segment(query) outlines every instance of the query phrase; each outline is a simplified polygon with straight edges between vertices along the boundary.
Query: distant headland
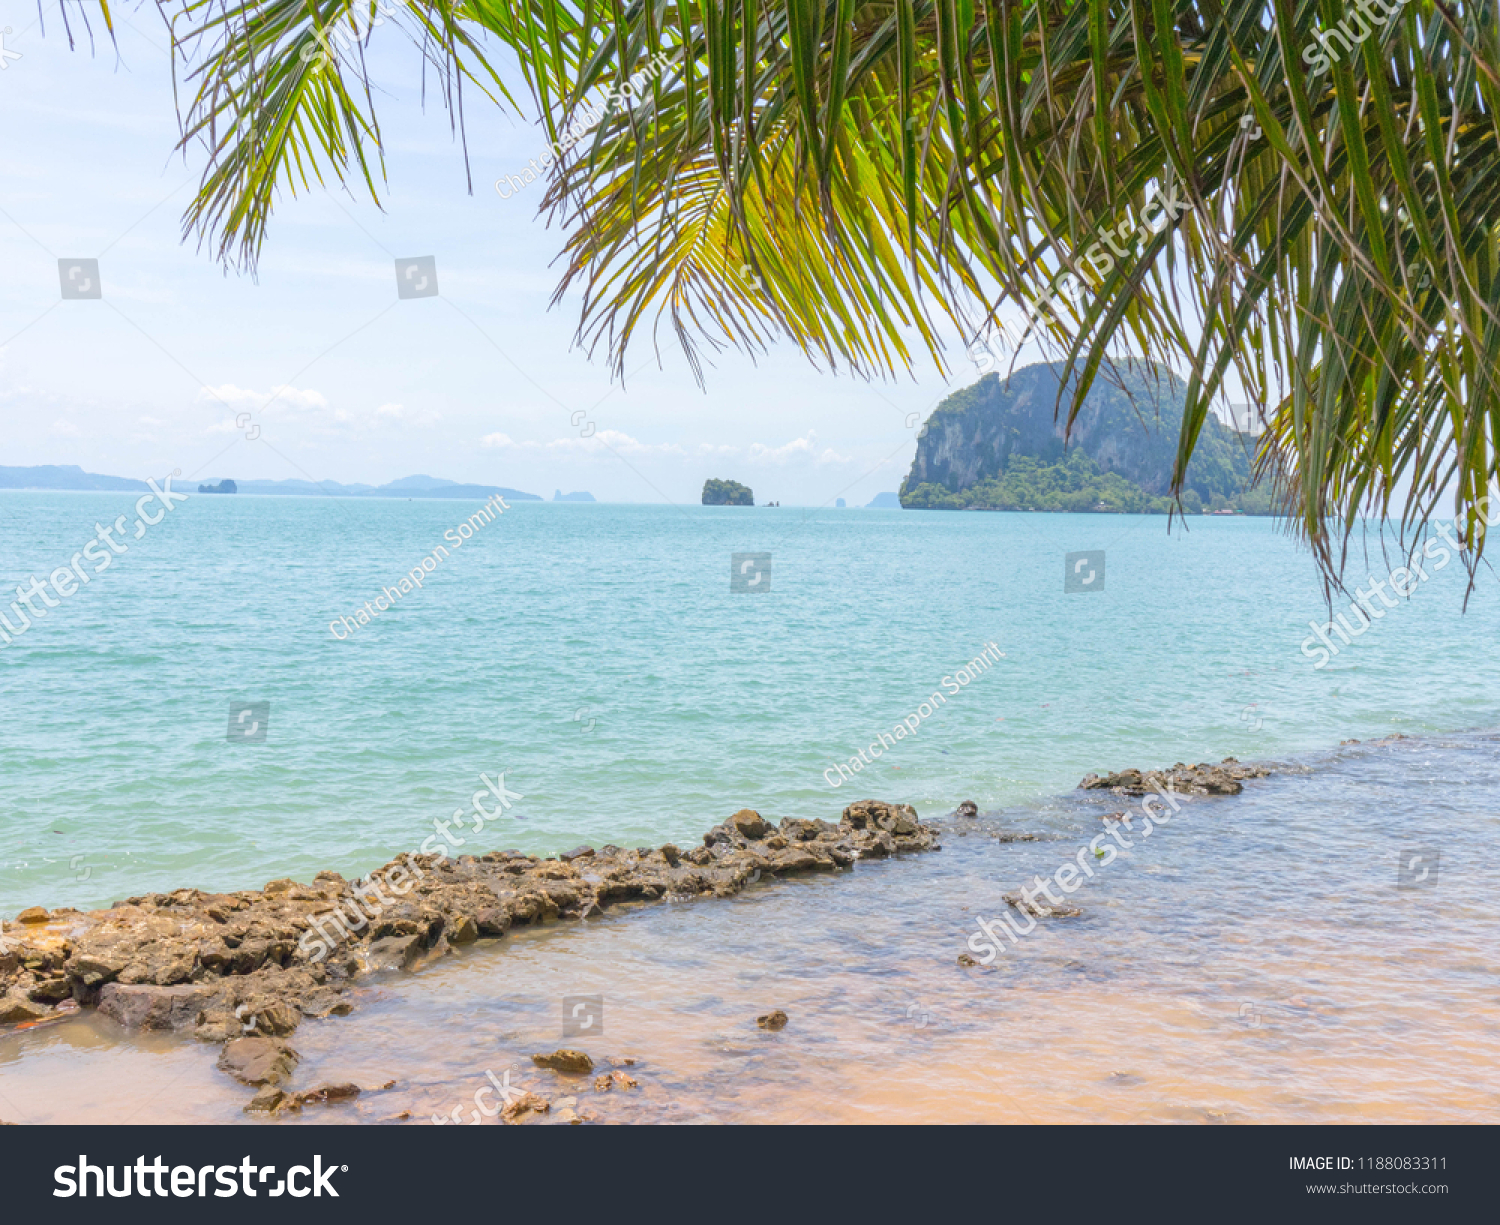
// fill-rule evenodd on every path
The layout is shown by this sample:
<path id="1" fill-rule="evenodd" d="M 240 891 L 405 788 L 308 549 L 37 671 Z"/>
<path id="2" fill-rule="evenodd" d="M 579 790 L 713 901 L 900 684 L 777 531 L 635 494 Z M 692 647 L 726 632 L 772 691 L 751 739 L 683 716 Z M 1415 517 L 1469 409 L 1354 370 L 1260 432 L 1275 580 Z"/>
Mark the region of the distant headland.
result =
<path id="1" fill-rule="evenodd" d="M 1177 505 L 1170 491 L 1185 400 L 1186 384 L 1171 374 L 1138 367 L 1120 376 L 1120 386 L 1101 377 L 1091 388 L 1070 431 L 1067 427 L 1067 402 L 1057 413 L 1064 363 L 1030 365 L 1003 379 L 995 372 L 945 398 L 920 431 L 911 471 L 902 486 L 898 501 L 907 509 L 1168 513 Z M 1204 422 L 1182 491 L 1181 506 L 1188 513 L 1273 514 L 1271 481 L 1257 485 L 1252 462 L 1258 439 L 1230 428 L 1211 415 Z"/>
<path id="2" fill-rule="evenodd" d="M 513 501 L 543 501 L 540 496 L 504 487 L 462 483 L 423 475 L 413 475 L 378 486 L 357 483 L 346 485 L 333 481 L 287 480 L 278 481 L 221 479 L 198 485 L 199 492 L 250 495 L 472 499 L 481 501 L 497 495 Z M 87 473 L 76 465 L 49 465 L 33 467 L 0 467 L 0 489 L 83 491 L 149 491 L 146 481 Z M 566 495 L 565 500 L 593 500 L 589 494 Z"/>

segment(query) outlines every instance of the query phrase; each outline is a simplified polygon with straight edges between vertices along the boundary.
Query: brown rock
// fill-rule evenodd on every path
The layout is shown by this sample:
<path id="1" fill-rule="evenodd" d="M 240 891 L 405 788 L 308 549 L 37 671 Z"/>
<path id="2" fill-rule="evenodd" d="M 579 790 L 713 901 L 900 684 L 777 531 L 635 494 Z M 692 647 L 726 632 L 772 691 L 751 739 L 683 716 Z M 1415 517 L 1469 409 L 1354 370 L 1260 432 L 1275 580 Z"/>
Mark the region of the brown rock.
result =
<path id="1" fill-rule="evenodd" d="M 20 912 L 16 917 L 16 921 L 24 925 L 29 925 L 46 923 L 49 919 L 49 912 L 43 907 L 31 907 Z"/>
<path id="2" fill-rule="evenodd" d="M 505 935 L 511 925 L 510 912 L 503 907 L 487 907 L 478 912 L 475 919 L 479 934 L 486 937 L 499 937 Z"/>
<path id="3" fill-rule="evenodd" d="M 39 978 L 26 994 L 35 1002 L 55 1005 L 71 999 L 73 992 L 72 983 L 66 976 Z"/>
<path id="4" fill-rule="evenodd" d="M 1054 903 L 1042 897 L 1034 897 L 1028 901 L 1021 893 L 1003 894 L 1005 902 L 1025 914 L 1039 918 L 1052 918 L 1078 917 L 1083 913 L 1081 909 L 1066 904 Z"/>
<path id="5" fill-rule="evenodd" d="M 972 818 L 977 817 L 978 813 L 978 808 L 977 803 L 971 800 L 965 800 L 959 804 L 956 810 L 956 815 L 961 817 Z"/>
<path id="6" fill-rule="evenodd" d="M 503 1123 L 516 1124 L 521 1122 L 531 1115 L 545 1113 L 550 1110 L 550 1102 L 533 1092 L 526 1092 L 505 1105 L 501 1111 L 500 1116 Z"/>
<path id="7" fill-rule="evenodd" d="M 424 951 L 420 935 L 390 936 L 376 940 L 370 944 L 367 955 L 371 970 L 396 969 L 409 969 L 420 957 Z"/>
<path id="8" fill-rule="evenodd" d="M 971 967 L 975 966 L 979 963 L 967 953 L 960 953 L 957 958 L 957 964 L 961 967 Z"/>
<path id="9" fill-rule="evenodd" d="M 577 1050 L 564 1048 L 548 1054 L 534 1054 L 530 1057 L 537 1066 L 549 1068 L 561 1072 L 573 1074 L 586 1074 L 592 1071 L 594 1066 L 592 1059 L 585 1053 Z"/>
<path id="10" fill-rule="evenodd" d="M 568 852 L 563 853 L 559 858 L 566 863 L 571 863 L 579 859 L 595 857 L 595 852 L 592 847 L 584 846 L 579 846 Z"/>
<path id="11" fill-rule="evenodd" d="M 180 1031 L 194 1028 L 203 1014 L 217 1000 L 218 988 L 212 985 L 189 984 L 169 986 L 141 985 L 125 985 L 112 983 L 103 987 L 99 995 L 98 1012 L 130 1030 L 159 1030 Z"/>
<path id="12" fill-rule="evenodd" d="M 298 1109 L 308 1105 L 350 1100 L 359 1097 L 362 1091 L 360 1086 L 350 1083 L 324 1084 L 311 1089 L 292 1095 L 291 1108 Z"/>
<path id="13" fill-rule="evenodd" d="M 243 1024 L 252 1026 L 251 1033 L 273 1037 L 290 1035 L 300 1024 L 303 1016 L 302 1011 L 284 1002 L 276 1001 L 248 1003 L 244 1005 Z"/>
<path id="14" fill-rule="evenodd" d="M 275 1113 L 284 1107 L 290 1100 L 283 1091 L 271 1085 L 265 1085 L 260 1088 L 244 1108 L 244 1113 Z"/>
<path id="15" fill-rule="evenodd" d="M 756 811 L 743 808 L 731 816 L 727 823 L 730 827 L 748 839 L 757 840 L 763 839 L 771 832 L 771 828 Z"/>
<path id="16" fill-rule="evenodd" d="M 225 1047 L 217 1063 L 218 1068 L 242 1083 L 253 1086 L 284 1083 L 301 1057 L 285 1043 L 276 1038 L 247 1037 L 231 1041 Z"/>
<path id="17" fill-rule="evenodd" d="M 1187 795 L 1213 796 L 1239 794 L 1243 789 L 1242 780 L 1268 776 L 1273 773 L 1272 767 L 1262 765 L 1243 765 L 1230 758 L 1219 764 L 1200 763 L 1190 766 L 1179 763 L 1169 769 L 1158 771 L 1131 769 L 1103 776 L 1088 774 L 1078 786 L 1086 790 L 1108 790 L 1118 794 L 1141 796 L 1159 791 Z"/>
<path id="18" fill-rule="evenodd" d="M 906 836 L 917 833 L 920 824 L 915 811 L 910 805 L 896 805 L 874 800 L 863 800 L 852 804 L 843 811 L 842 823 L 856 829 L 880 830 L 899 836 Z"/>
<path id="19" fill-rule="evenodd" d="M 87 989 L 96 988 L 117 978 L 129 963 L 129 957 L 118 949 L 104 948 L 77 952 L 68 965 L 68 974 Z"/>
<path id="20" fill-rule="evenodd" d="M 774 1031 L 783 1029 L 788 1023 L 788 1015 L 783 1011 L 778 1009 L 764 1015 L 757 1017 L 757 1024 L 760 1028 Z"/>
<path id="21" fill-rule="evenodd" d="M 607 1062 L 616 1067 L 623 1067 L 634 1066 L 637 1062 L 635 1058 L 631 1057 L 611 1056 L 607 1058 Z"/>
<path id="22" fill-rule="evenodd" d="M 53 1015 L 53 1010 L 48 1006 L 36 1003 L 21 994 L 13 992 L 0 998 L 0 1024 L 20 1024 L 40 1020 Z"/>
<path id="23" fill-rule="evenodd" d="M 593 1087 L 596 1092 L 607 1092 L 617 1087 L 623 1090 L 628 1089 L 639 1088 L 638 1081 L 622 1071 L 617 1070 L 602 1074 L 594 1080 Z"/>

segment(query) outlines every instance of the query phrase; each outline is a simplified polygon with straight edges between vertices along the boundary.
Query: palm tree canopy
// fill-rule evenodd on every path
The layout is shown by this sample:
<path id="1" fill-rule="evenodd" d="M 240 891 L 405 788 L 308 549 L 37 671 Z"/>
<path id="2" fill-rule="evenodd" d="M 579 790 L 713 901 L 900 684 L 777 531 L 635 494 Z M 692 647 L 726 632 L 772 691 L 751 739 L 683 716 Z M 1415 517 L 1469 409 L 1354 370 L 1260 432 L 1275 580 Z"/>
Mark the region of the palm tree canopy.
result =
<path id="1" fill-rule="evenodd" d="M 544 204 L 563 227 L 565 264 L 558 293 L 581 288 L 580 342 L 622 371 L 629 343 L 668 324 L 702 378 L 702 353 L 730 344 L 754 351 L 787 336 L 818 363 L 869 377 L 910 370 L 920 356 L 952 369 L 940 337 L 947 324 L 984 347 L 1002 304 L 1030 304 L 1028 316 L 1077 373 L 1070 413 L 1111 360 L 1127 353 L 1186 372 L 1189 388 L 1175 471 L 1179 482 L 1211 405 L 1237 383 L 1267 421 L 1259 458 L 1327 576 L 1336 580 L 1360 516 L 1374 512 L 1415 536 L 1448 497 L 1478 560 L 1500 408 L 1494 374 L 1500 349 L 1500 19 L 1491 0 L 699 0 L 156 0 L 173 36 L 186 146 L 207 150 L 203 179 L 183 224 L 227 263 L 253 267 L 278 196 L 334 181 L 381 193 L 380 131 L 363 52 L 372 37 L 407 36 L 457 125 L 477 95 L 507 108 L 535 107 L 557 154 Z"/>

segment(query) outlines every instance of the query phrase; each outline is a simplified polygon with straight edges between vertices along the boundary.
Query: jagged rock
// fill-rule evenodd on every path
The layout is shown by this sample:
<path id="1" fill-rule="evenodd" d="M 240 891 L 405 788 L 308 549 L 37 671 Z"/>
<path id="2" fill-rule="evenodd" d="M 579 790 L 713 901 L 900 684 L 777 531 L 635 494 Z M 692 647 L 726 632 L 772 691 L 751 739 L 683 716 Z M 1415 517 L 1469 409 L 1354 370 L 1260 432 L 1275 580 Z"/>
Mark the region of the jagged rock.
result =
<path id="1" fill-rule="evenodd" d="M 72 998 L 73 989 L 71 981 L 65 976 L 38 978 L 26 993 L 35 1002 L 55 1005 Z"/>
<path id="2" fill-rule="evenodd" d="M 1083 914 L 1081 909 L 1065 904 L 1050 902 L 1044 898 L 1034 897 L 1029 900 L 1019 893 L 1003 894 L 1005 902 L 1025 914 L 1039 918 L 1051 918 L 1077 917 Z"/>
<path id="3" fill-rule="evenodd" d="M 967 953 L 960 953 L 957 958 L 957 964 L 961 967 L 973 967 L 979 963 Z"/>
<path id="4" fill-rule="evenodd" d="M 843 811 L 843 822 L 858 830 L 882 830 L 894 835 L 907 836 L 917 833 L 920 827 L 916 812 L 910 805 L 895 805 L 874 800 L 863 800 L 851 805 Z"/>
<path id="5" fill-rule="evenodd" d="M 362 1092 L 361 1087 L 352 1083 L 324 1084 L 309 1090 L 292 1094 L 285 1109 L 299 1110 L 308 1105 L 350 1100 L 359 1097 Z"/>
<path id="6" fill-rule="evenodd" d="M 36 1003 L 23 995 L 13 992 L 0 998 L 0 1024 L 20 1024 L 40 1020 L 53 1015 L 53 1010 L 48 1006 Z"/>
<path id="7" fill-rule="evenodd" d="M 244 1113 L 274 1113 L 281 1109 L 289 1099 L 286 1093 L 272 1085 L 263 1085 L 244 1108 Z"/>
<path id="8" fill-rule="evenodd" d="M 99 996 L 98 1011 L 130 1030 L 165 1030 L 178 1031 L 192 1029 L 218 996 L 218 985 L 125 985 L 113 983 L 102 988 Z"/>
<path id="9" fill-rule="evenodd" d="M 48 922 L 50 916 L 48 911 L 41 907 L 32 907 L 21 911 L 16 917 L 16 921 L 24 925 L 42 924 Z"/>
<path id="10" fill-rule="evenodd" d="M 763 839 L 771 832 L 771 828 L 756 811 L 743 808 L 731 816 L 727 823 L 747 839 L 758 840 Z"/>
<path id="11" fill-rule="evenodd" d="M 1087 774 L 1078 786 L 1085 790 L 1108 790 L 1117 794 L 1141 796 L 1159 791 L 1170 791 L 1176 794 L 1206 796 L 1239 794 L 1244 788 L 1241 780 L 1268 776 L 1274 772 L 1271 767 L 1264 765 L 1242 765 L 1231 757 L 1217 765 L 1205 763 L 1189 766 L 1179 763 L 1167 770 L 1149 771 L 1130 769 L 1103 776 Z"/>
<path id="12" fill-rule="evenodd" d="M 399 968 L 408 969 L 418 960 L 424 951 L 420 936 L 414 935 L 390 936 L 375 941 L 369 946 L 368 960 L 372 970 Z"/>
<path id="13" fill-rule="evenodd" d="M 549 1054 L 534 1054 L 530 1057 L 536 1065 L 567 1073 L 584 1074 L 592 1071 L 594 1066 L 592 1059 L 586 1053 L 572 1049 L 563 1048 Z"/>
<path id="14" fill-rule="evenodd" d="M 957 816 L 970 818 L 977 817 L 979 809 L 976 802 L 969 800 L 965 800 L 960 803 L 955 811 Z"/>
<path id="15" fill-rule="evenodd" d="M 500 1115 L 503 1123 L 516 1124 L 521 1122 L 531 1115 L 545 1113 L 550 1110 L 550 1102 L 533 1092 L 526 1092 L 508 1103 L 502 1109 Z"/>
<path id="16" fill-rule="evenodd" d="M 253 1086 L 284 1083 L 301 1057 L 285 1043 L 276 1038 L 246 1037 L 233 1040 L 226 1045 L 217 1063 L 218 1068 L 242 1083 Z"/>
<path id="17" fill-rule="evenodd" d="M 756 1023 L 759 1028 L 776 1031 L 785 1028 L 789 1020 L 788 1015 L 783 1011 L 778 1009 L 758 1017 Z"/>
<path id="18" fill-rule="evenodd" d="M 639 1083 L 634 1078 L 619 1070 L 602 1074 L 595 1079 L 593 1086 L 595 1092 L 607 1092 L 617 1087 L 623 1090 L 639 1087 Z"/>

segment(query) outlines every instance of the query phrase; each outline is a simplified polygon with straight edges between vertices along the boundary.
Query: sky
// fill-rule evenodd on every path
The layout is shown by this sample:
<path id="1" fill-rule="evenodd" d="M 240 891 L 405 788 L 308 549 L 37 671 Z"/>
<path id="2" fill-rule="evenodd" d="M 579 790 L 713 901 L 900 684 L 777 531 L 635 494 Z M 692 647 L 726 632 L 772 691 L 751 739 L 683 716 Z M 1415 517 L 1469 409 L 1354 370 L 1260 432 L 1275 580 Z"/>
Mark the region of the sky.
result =
<path id="1" fill-rule="evenodd" d="M 224 269 L 193 239 L 183 242 L 181 217 L 197 183 L 202 158 L 181 158 L 167 34 L 154 5 L 119 9 L 117 47 L 98 28 L 92 54 L 75 16 L 76 47 L 70 51 L 54 0 L 37 7 L 1 0 L 0 99 L 7 120 L 0 178 L 0 253 L 6 273 L 0 297 L 0 465 L 77 464 L 91 472 L 140 478 L 181 469 L 184 480 L 310 479 L 378 484 L 415 473 L 537 492 L 588 490 L 602 501 L 697 503 L 706 477 L 741 480 L 761 502 L 866 504 L 876 493 L 897 490 L 910 467 L 921 423 L 946 394 L 978 376 L 950 335 L 960 370 L 950 384 L 929 364 L 895 381 L 874 383 L 818 370 L 788 341 L 755 360 L 733 351 L 716 356 L 700 389 L 669 332 L 663 334 L 660 363 L 648 339 L 631 348 L 623 387 L 603 359 L 576 348 L 577 296 L 551 306 L 563 236 L 536 216 L 540 183 L 501 199 L 492 183 L 523 168 L 544 146 L 534 115 L 516 116 L 471 96 L 466 105 L 474 194 L 467 193 L 464 157 L 441 103 L 423 101 L 417 56 L 396 30 L 376 29 L 371 54 L 388 159 L 382 209 L 363 197 L 320 187 L 279 203 L 256 277 Z M 58 260 L 98 258 L 102 298 L 62 301 Z M 395 259 L 434 257 L 439 296 L 399 300 Z"/>

